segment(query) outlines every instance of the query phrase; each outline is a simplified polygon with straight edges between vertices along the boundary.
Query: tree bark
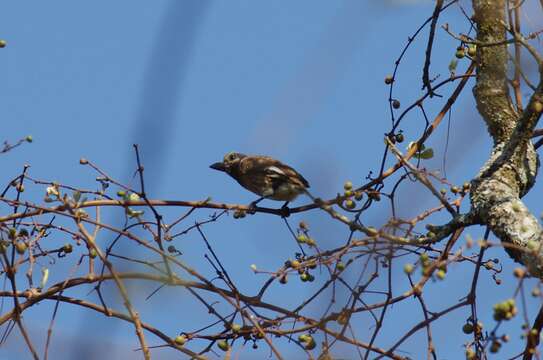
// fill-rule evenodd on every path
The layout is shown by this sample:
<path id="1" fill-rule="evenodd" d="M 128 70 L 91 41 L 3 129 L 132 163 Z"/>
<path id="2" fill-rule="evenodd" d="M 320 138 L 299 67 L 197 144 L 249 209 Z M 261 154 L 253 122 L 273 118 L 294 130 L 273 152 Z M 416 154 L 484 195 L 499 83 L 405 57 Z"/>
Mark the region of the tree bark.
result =
<path id="1" fill-rule="evenodd" d="M 506 5 L 505 0 L 473 0 L 474 20 L 477 26 L 476 84 L 473 90 L 479 112 L 486 124 L 494 145 L 491 156 L 472 183 L 470 195 L 473 214 L 495 234 L 503 243 L 509 255 L 517 261 L 525 265 L 532 275 L 543 279 L 543 251 L 541 247 L 542 229 L 537 219 L 524 204 L 521 199 L 534 185 L 539 164 L 538 156 L 530 139 L 540 115 L 541 107 L 536 104 L 541 99 L 542 91 L 541 80 L 528 105 L 522 114 L 517 112 L 510 97 L 507 76 L 508 55 L 506 42 L 507 38 Z M 514 37 L 520 40 L 520 34 L 514 33 Z"/>

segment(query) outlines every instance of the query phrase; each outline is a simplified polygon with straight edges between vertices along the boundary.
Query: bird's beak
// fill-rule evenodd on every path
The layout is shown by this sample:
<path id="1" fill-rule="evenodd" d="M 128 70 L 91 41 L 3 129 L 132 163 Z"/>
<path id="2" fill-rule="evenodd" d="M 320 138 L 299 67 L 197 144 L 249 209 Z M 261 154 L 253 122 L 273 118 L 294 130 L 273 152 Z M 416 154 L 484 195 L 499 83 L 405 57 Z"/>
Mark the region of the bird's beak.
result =
<path id="1" fill-rule="evenodd" d="M 218 162 L 211 165 L 210 164 L 210 168 L 220 171 L 221 171 L 225 172 L 227 170 L 222 162 Z"/>

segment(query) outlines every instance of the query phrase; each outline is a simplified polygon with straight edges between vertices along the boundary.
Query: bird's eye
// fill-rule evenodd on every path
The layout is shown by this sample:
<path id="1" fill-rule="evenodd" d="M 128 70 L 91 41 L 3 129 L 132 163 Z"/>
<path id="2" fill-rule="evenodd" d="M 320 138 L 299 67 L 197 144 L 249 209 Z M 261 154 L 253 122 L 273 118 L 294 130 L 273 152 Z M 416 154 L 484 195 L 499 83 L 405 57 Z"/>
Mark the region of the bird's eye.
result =
<path id="1" fill-rule="evenodd" d="M 228 160 L 230 161 L 234 161 L 236 158 L 236 154 L 231 154 L 228 156 Z"/>

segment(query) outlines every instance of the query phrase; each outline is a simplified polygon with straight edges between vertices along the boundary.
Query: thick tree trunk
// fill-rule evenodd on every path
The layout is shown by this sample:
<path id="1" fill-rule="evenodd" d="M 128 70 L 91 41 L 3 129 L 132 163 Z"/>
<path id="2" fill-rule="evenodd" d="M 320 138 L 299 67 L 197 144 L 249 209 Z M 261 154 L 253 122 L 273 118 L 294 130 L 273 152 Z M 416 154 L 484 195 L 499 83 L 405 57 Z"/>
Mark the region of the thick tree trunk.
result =
<path id="1" fill-rule="evenodd" d="M 534 128 L 540 116 L 540 107 L 534 105 L 541 97 L 541 81 L 524 113 L 518 113 L 512 103 L 507 82 L 507 68 L 508 58 L 506 41 L 507 33 L 505 0 L 473 0 L 473 5 L 477 27 L 477 68 L 476 85 L 473 90 L 478 110 L 486 124 L 494 142 L 494 146 L 491 156 L 472 183 L 471 194 L 472 212 L 483 224 L 488 225 L 494 234 L 501 239 L 511 257 L 525 265 L 532 275 L 543 278 L 543 250 L 541 246 L 542 230 L 537 219 L 519 199 L 527 193 L 534 184 L 539 163 L 537 154 L 530 140 Z"/>

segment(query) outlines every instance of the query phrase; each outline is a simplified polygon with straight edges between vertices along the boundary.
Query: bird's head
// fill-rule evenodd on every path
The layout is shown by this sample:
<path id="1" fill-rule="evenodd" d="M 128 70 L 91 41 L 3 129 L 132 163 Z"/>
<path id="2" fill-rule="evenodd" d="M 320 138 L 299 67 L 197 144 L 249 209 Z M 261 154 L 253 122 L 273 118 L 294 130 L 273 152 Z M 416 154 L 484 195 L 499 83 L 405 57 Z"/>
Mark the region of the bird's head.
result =
<path id="1" fill-rule="evenodd" d="M 224 157 L 222 162 L 218 162 L 211 165 L 210 164 L 210 168 L 228 173 L 232 173 L 232 169 L 236 169 L 239 165 L 239 163 L 246 155 L 240 153 L 234 152 L 228 152 Z"/>

